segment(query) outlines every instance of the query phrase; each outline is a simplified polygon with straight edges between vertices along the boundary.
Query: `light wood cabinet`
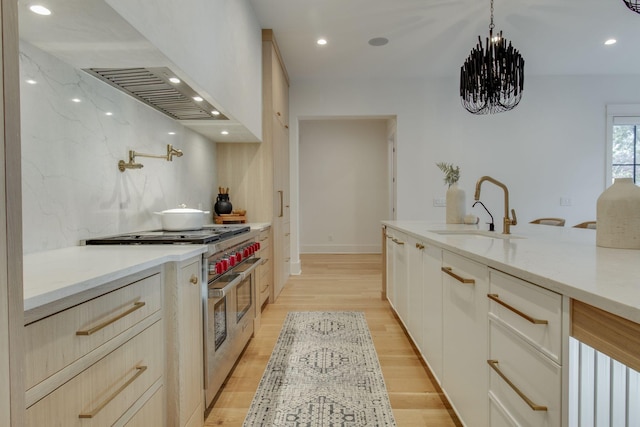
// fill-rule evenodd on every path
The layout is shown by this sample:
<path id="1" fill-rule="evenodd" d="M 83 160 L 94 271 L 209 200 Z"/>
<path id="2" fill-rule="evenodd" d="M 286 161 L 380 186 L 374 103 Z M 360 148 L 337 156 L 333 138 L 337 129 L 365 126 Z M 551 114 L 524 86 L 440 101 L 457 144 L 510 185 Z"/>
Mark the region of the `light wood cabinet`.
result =
<path id="1" fill-rule="evenodd" d="M 116 290 L 26 325 L 24 329 L 27 362 L 25 375 L 31 385 L 26 392 L 26 426 L 51 426 L 124 425 L 149 403 L 152 397 L 164 407 L 165 333 L 163 318 L 163 285 L 161 273 L 157 270 L 136 274 Z M 143 425 L 165 426 L 165 414 L 161 409 L 160 423 Z"/>
<path id="2" fill-rule="evenodd" d="M 179 263 L 170 263 L 166 265 L 166 317 L 172 321 L 167 324 L 167 402 L 168 424 L 180 427 L 200 426 L 204 424 L 203 346 L 202 295 L 203 291 L 201 258 L 199 257 Z"/>
<path id="3" fill-rule="evenodd" d="M 267 227 L 266 229 L 260 231 L 258 238 L 258 242 L 260 243 L 260 250 L 256 255 L 262 259 L 262 264 L 258 267 L 256 275 L 258 282 L 257 288 L 259 297 L 258 298 L 257 310 L 261 311 L 262 307 L 267 300 L 273 301 L 273 287 L 272 260 L 271 227 Z"/>
<path id="4" fill-rule="evenodd" d="M 272 290 L 270 294 L 270 302 L 277 298 L 290 274 L 290 179 L 289 140 L 289 85 L 287 73 L 276 43 L 272 30 L 264 29 L 262 57 L 263 69 L 263 106 L 262 125 L 263 129 L 262 142 L 258 144 L 217 143 L 217 157 L 218 185 L 230 188 L 230 198 L 234 207 L 246 209 L 248 222 L 269 222 L 272 228 L 271 257 Z"/>
<path id="5" fill-rule="evenodd" d="M 290 274 L 290 241 L 291 237 L 290 222 L 290 182 L 289 141 L 289 85 L 288 76 L 272 30 L 263 30 L 263 139 L 272 141 L 273 157 L 273 209 L 272 213 L 273 243 L 272 247 L 273 263 L 273 274 L 274 298 L 278 297 Z"/>
<path id="6" fill-rule="evenodd" d="M 488 400 L 487 395 L 488 385 L 487 344 L 488 338 L 487 323 L 489 279 L 489 267 L 444 250 L 442 271 L 443 303 L 443 363 L 442 386 L 463 423 L 479 427 L 488 426 Z"/>

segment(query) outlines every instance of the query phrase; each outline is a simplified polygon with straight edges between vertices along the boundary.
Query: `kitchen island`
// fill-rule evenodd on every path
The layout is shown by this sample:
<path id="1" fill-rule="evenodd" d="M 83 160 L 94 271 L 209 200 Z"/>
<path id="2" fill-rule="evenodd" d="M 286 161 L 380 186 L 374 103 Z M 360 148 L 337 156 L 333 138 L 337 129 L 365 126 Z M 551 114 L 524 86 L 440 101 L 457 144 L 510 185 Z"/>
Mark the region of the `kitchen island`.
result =
<path id="1" fill-rule="evenodd" d="M 383 221 L 386 275 L 382 292 L 390 302 L 411 338 L 464 423 L 468 425 L 525 425 L 566 426 L 578 418 L 615 410 L 596 402 L 594 396 L 602 393 L 601 379 L 585 378 L 603 358 L 624 356 L 618 359 L 638 370 L 640 307 L 640 251 L 602 248 L 595 246 L 596 231 L 526 224 L 513 227 L 511 235 L 485 232 L 485 225 L 449 225 L 419 221 Z M 619 398 L 634 401 L 638 397 L 632 394 Z M 637 372 L 624 367 L 636 381 Z M 583 340 L 605 354 L 584 346 Z M 583 361 L 582 354 L 591 354 L 591 360 Z M 632 420 L 640 416 L 632 410 Z"/>

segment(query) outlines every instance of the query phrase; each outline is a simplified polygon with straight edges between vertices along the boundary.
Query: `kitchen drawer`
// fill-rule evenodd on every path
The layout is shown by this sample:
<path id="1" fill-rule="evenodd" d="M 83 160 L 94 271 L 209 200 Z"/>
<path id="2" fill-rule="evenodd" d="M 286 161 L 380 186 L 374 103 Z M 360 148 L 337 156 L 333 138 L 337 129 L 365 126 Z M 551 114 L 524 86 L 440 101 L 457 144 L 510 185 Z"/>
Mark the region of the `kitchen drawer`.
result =
<path id="1" fill-rule="evenodd" d="M 164 398 L 163 388 L 161 387 L 144 405 L 124 426 L 127 427 L 156 427 L 165 425 L 164 420 Z"/>
<path id="2" fill-rule="evenodd" d="M 164 363 L 163 324 L 161 319 L 100 360 L 30 407 L 26 411 L 26 425 L 35 427 L 50 426 L 68 427 L 111 426 L 163 375 Z"/>
<path id="3" fill-rule="evenodd" d="M 30 388 L 62 369 L 162 308 L 162 290 L 160 274 L 156 274 L 119 289 L 25 326 L 25 355 L 26 370 L 25 375 L 26 389 Z"/>
<path id="4" fill-rule="evenodd" d="M 491 427 L 520 427 L 510 414 L 502 404 L 496 397 L 492 392 L 489 392 L 490 412 Z"/>
<path id="5" fill-rule="evenodd" d="M 271 229 L 261 230 L 258 236 L 258 242 L 260 243 L 261 249 L 265 249 L 269 248 L 270 244 L 270 230 Z"/>
<path id="6" fill-rule="evenodd" d="M 513 332 L 520 336 L 532 345 L 560 364 L 562 357 L 562 296 L 556 293 L 497 271 L 491 269 L 490 276 L 490 298 L 496 299 L 490 301 L 490 317 L 499 320 L 509 327 Z"/>
<path id="7" fill-rule="evenodd" d="M 499 322 L 490 320 L 490 361 L 497 361 L 493 366 L 500 370 L 506 379 L 502 377 L 495 369 L 490 368 L 490 397 L 497 399 L 502 405 L 504 409 L 515 421 L 515 425 L 552 427 L 561 425 L 561 367 L 553 361 L 534 348 Z M 513 389 L 516 388 L 534 405 L 546 407 L 546 410 L 535 410 Z M 492 408 L 490 416 L 499 416 Z M 495 425 L 502 425 L 501 421 L 495 420 Z M 489 425 L 494 426 L 494 418 Z M 513 387 L 506 381 L 512 382 Z"/>

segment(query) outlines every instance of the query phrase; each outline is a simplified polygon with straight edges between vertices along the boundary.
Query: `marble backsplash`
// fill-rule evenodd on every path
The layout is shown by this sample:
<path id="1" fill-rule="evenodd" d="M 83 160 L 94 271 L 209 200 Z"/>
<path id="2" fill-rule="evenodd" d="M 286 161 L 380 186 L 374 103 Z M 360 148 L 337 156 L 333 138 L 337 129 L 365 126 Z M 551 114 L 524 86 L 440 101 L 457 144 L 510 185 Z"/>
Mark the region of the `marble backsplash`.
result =
<path id="1" fill-rule="evenodd" d="M 160 217 L 153 212 L 176 207 L 180 204 L 211 211 L 216 197 L 216 144 L 163 114 L 29 44 L 22 41 L 20 45 L 23 251 L 31 253 L 78 245 L 82 239 L 126 232 L 161 228 Z M 136 158 L 137 162 L 144 164 L 142 169 L 119 172 L 117 165 L 119 160 L 128 161 L 128 150 L 151 154 L 165 155 L 168 143 L 183 151 L 185 155 L 170 162 L 162 159 Z"/>

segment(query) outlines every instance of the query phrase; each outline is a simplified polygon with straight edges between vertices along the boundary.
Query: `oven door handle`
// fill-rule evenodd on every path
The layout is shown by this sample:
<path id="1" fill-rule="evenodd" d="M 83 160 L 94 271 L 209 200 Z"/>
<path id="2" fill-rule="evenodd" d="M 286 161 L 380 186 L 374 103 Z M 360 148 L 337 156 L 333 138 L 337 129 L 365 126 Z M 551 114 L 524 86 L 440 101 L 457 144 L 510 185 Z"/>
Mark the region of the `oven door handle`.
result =
<path id="1" fill-rule="evenodd" d="M 239 283 L 243 280 L 243 276 L 238 273 L 236 277 L 222 288 L 213 288 L 209 286 L 208 291 L 208 299 L 215 298 L 221 298 L 225 296 L 231 288 L 235 287 Z"/>

